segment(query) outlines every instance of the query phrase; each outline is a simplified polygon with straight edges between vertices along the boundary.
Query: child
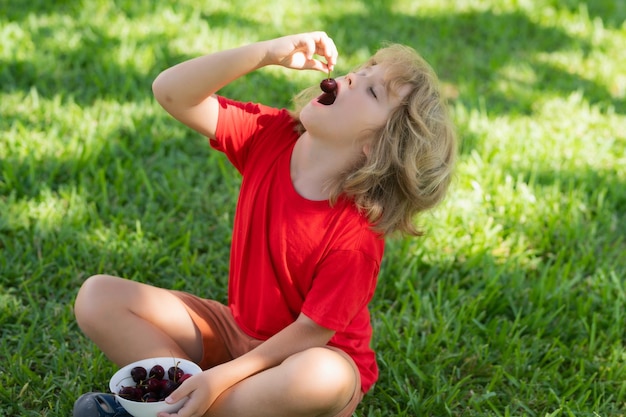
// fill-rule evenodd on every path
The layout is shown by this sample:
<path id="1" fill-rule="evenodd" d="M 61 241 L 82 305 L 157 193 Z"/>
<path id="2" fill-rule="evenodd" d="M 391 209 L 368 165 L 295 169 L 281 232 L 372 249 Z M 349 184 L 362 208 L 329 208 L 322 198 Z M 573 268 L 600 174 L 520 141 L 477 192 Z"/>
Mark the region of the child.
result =
<path id="1" fill-rule="evenodd" d="M 218 416 L 351 416 L 365 393 L 373 386 L 379 373 L 370 345 L 372 330 L 367 306 L 373 295 L 383 255 L 385 237 L 395 232 L 421 235 L 414 223 L 415 215 L 441 202 L 450 181 L 456 149 L 455 136 L 434 72 L 422 58 L 410 48 L 394 45 L 382 49 L 360 68 L 338 79 L 336 90 L 323 94 L 317 87 L 299 96 L 300 106 L 293 112 L 252 103 L 243 103 L 215 95 L 224 85 L 250 72 L 272 64 L 298 70 L 309 69 L 329 73 L 336 64 L 338 55 L 334 42 L 323 31 L 282 37 L 192 59 L 162 72 L 152 84 L 156 99 L 173 117 L 208 138 L 212 147 L 224 153 L 243 177 L 233 228 L 227 306 L 191 295 L 105 275 L 92 276 L 81 287 L 74 307 L 79 326 L 118 366 L 148 357 L 173 356 L 188 358 L 198 363 L 205 371 L 185 381 L 166 401 L 190 398 L 177 414 L 162 413 L 161 417 Z M 90 393 L 77 401 L 74 414 L 97 403 L 107 409 L 107 397 Z"/>

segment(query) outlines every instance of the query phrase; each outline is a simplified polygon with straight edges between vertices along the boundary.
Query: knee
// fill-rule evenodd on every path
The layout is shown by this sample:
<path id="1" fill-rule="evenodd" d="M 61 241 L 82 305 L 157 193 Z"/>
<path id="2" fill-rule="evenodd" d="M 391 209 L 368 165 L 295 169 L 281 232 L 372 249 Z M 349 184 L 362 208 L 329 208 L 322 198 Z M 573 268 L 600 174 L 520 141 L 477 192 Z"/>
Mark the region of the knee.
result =
<path id="1" fill-rule="evenodd" d="M 289 383 L 292 389 L 298 390 L 297 395 L 302 395 L 307 398 L 316 399 L 316 403 L 324 410 L 340 409 L 348 403 L 357 387 L 358 379 L 356 373 L 357 371 L 348 360 L 336 352 L 326 348 L 313 348 L 295 355 L 288 359 L 296 371 L 290 374 L 296 377 Z"/>
<path id="2" fill-rule="evenodd" d="M 108 291 L 107 288 L 110 284 L 112 277 L 104 275 L 94 275 L 85 280 L 78 291 L 74 304 L 74 313 L 79 326 L 83 327 L 93 321 L 94 318 L 100 317 L 106 312 L 102 310 L 107 304 L 104 300 Z"/>

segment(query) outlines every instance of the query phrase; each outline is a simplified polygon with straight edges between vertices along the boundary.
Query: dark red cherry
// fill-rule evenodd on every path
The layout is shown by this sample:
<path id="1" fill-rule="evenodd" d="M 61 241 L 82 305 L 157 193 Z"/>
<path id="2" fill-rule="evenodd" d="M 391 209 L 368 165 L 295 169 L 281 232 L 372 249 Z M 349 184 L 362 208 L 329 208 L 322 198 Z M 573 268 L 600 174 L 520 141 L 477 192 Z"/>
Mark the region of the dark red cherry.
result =
<path id="1" fill-rule="evenodd" d="M 126 386 L 121 388 L 118 394 L 123 398 L 134 401 L 136 401 L 140 400 L 143 394 L 142 390 L 140 388 L 128 386 Z"/>
<path id="2" fill-rule="evenodd" d="M 183 374 L 179 379 L 178 382 L 181 383 L 183 382 L 192 376 L 191 374 L 187 373 Z"/>
<path id="3" fill-rule="evenodd" d="M 162 398 L 164 398 L 171 394 L 174 390 L 178 388 L 180 384 L 179 383 L 172 380 L 163 380 L 163 384 L 162 384 L 160 393 Z"/>
<path id="4" fill-rule="evenodd" d="M 118 393 L 120 396 L 125 397 L 132 396 L 135 392 L 135 388 L 133 387 L 127 386 L 123 386 Z"/>
<path id="5" fill-rule="evenodd" d="M 173 366 L 168 369 L 168 378 L 173 381 L 178 382 L 183 375 L 184 375 L 184 371 L 182 369 L 177 366 Z"/>
<path id="6" fill-rule="evenodd" d="M 149 377 L 150 378 L 163 379 L 165 372 L 164 368 L 160 365 L 154 365 L 151 369 L 148 375 Z"/>
<path id="7" fill-rule="evenodd" d="M 327 93 L 331 93 L 337 90 L 337 82 L 332 78 L 327 78 L 323 80 L 322 80 L 320 84 L 320 87 L 323 92 Z"/>
<path id="8" fill-rule="evenodd" d="M 139 383 L 146 380 L 148 375 L 146 369 L 140 366 L 139 366 L 132 368 L 130 373 L 132 378 L 134 382 Z"/>
<path id="9" fill-rule="evenodd" d="M 148 393 L 144 394 L 142 398 L 143 402 L 158 402 L 160 399 L 159 394 L 155 392 L 146 392 Z"/>
<path id="10" fill-rule="evenodd" d="M 161 387 L 161 380 L 155 378 L 151 378 L 147 380 L 146 384 L 146 388 L 147 392 L 156 392 L 160 391 Z"/>

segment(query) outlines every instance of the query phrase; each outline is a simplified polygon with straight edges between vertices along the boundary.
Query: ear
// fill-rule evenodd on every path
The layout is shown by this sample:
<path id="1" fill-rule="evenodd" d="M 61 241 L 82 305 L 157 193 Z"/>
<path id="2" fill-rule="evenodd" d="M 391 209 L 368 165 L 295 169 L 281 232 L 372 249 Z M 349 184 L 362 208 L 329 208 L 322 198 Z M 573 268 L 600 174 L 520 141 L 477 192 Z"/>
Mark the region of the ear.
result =
<path id="1" fill-rule="evenodd" d="M 362 150 L 365 155 L 369 157 L 371 152 L 371 144 L 368 140 L 363 146 Z"/>

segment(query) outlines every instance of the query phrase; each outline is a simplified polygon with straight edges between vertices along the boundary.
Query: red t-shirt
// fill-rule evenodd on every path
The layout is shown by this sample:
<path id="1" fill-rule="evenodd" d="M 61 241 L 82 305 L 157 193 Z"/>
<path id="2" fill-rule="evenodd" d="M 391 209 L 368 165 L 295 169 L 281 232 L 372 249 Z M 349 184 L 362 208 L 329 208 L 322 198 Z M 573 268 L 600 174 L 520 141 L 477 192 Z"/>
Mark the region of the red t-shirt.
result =
<path id="1" fill-rule="evenodd" d="M 287 111 L 252 103 L 242 103 L 219 97 L 220 111 L 215 140 L 210 141 L 212 147 L 223 152 L 242 175 L 242 183 L 234 220 L 229 277 L 229 305 L 236 321 L 246 333 L 255 338 L 265 340 L 293 322 L 301 312 L 318 324 L 337 332 L 328 344 L 340 348 L 352 357 L 360 370 L 363 392 L 368 391 L 379 376 L 375 356 L 370 346 L 372 330 L 368 305 L 374 293 L 384 248 L 384 240 L 370 228 L 368 222 L 352 203 L 344 199 L 331 207 L 328 201 L 311 201 L 300 196 L 293 186 L 290 173 L 290 161 L 294 145 L 299 136 L 294 129 L 295 123 Z"/>

